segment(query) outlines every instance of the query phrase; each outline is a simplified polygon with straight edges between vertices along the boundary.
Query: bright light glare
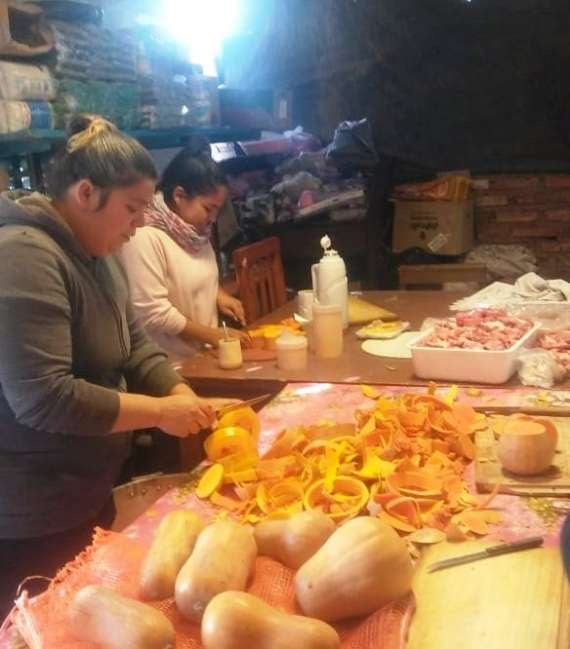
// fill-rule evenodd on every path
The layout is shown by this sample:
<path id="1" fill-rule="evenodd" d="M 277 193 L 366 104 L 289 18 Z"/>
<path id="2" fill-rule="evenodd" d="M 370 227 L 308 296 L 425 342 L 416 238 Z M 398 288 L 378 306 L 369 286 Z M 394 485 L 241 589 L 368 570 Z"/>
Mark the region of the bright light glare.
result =
<path id="1" fill-rule="evenodd" d="M 223 39 L 232 34 L 238 25 L 240 0 L 162 0 L 161 25 L 178 41 L 187 45 L 191 62 L 203 65 L 205 75 L 216 75 L 215 59 L 219 55 Z"/>

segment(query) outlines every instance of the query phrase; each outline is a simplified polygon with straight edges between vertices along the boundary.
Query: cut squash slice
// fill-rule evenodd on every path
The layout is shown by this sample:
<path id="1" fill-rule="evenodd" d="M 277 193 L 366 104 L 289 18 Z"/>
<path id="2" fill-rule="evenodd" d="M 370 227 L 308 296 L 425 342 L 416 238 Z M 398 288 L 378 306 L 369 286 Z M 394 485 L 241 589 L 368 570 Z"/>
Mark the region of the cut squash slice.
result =
<path id="1" fill-rule="evenodd" d="M 209 498 L 214 492 L 218 490 L 222 483 L 224 476 L 224 467 L 220 464 L 213 464 L 203 474 L 196 488 L 196 495 L 202 499 Z"/>

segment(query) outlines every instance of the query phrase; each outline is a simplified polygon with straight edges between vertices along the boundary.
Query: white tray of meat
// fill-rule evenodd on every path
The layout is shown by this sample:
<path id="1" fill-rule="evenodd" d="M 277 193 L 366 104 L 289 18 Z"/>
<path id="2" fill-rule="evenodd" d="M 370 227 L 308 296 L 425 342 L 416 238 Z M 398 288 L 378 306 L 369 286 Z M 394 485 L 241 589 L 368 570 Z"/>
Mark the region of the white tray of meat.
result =
<path id="1" fill-rule="evenodd" d="M 540 327 L 528 320 L 511 316 L 503 309 L 487 309 L 461 313 L 440 323 L 423 333 L 410 344 L 414 372 L 420 378 L 497 384 L 506 383 L 517 369 L 518 356 L 522 348 L 531 345 Z"/>

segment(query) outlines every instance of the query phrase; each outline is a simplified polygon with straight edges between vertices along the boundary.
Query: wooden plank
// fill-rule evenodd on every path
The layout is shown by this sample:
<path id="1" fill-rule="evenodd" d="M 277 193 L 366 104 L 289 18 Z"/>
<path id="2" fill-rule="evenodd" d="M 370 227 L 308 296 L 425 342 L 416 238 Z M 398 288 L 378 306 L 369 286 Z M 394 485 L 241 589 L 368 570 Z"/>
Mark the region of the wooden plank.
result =
<path id="1" fill-rule="evenodd" d="M 559 643 L 566 640 L 570 611 L 568 606 L 560 608 L 567 586 L 557 548 L 531 550 L 488 559 L 432 573 L 426 573 L 426 567 L 435 561 L 480 550 L 484 546 L 492 543 L 476 541 L 457 544 L 443 543 L 427 549 L 419 567 L 414 584 L 418 608 L 413 620 L 407 649 L 567 649 L 569 645 Z"/>
<path id="2" fill-rule="evenodd" d="M 558 447 L 551 470 L 544 475 L 523 477 L 504 472 L 496 453 L 496 441 L 493 431 L 489 429 L 477 432 L 475 438 L 477 453 L 475 471 L 475 477 L 478 490 L 486 492 L 490 492 L 497 484 L 501 484 L 500 492 L 520 495 L 545 496 L 570 496 L 570 418 L 552 418 L 559 432 Z"/>

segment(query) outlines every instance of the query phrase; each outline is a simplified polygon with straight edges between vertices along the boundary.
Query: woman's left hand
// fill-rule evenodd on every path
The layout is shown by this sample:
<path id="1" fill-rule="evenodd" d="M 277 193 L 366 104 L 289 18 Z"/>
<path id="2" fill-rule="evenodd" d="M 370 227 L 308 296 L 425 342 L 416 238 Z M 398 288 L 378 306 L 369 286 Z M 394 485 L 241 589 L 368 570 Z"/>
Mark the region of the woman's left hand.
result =
<path id="1" fill-rule="evenodd" d="M 222 293 L 218 294 L 217 304 L 221 313 L 234 319 L 245 327 L 246 325 L 244 309 L 242 303 L 237 299 L 229 295 Z"/>

